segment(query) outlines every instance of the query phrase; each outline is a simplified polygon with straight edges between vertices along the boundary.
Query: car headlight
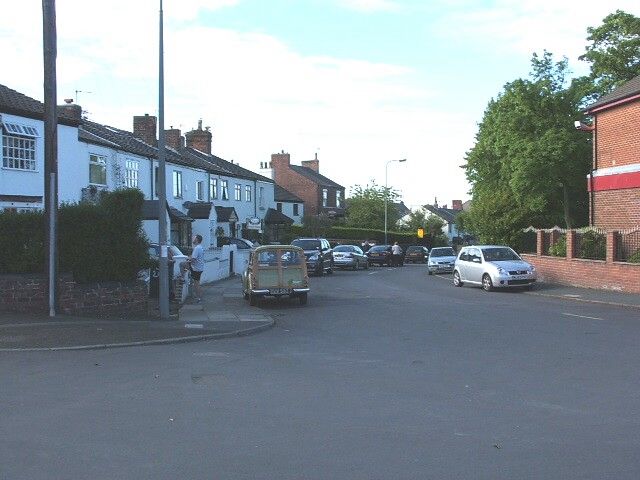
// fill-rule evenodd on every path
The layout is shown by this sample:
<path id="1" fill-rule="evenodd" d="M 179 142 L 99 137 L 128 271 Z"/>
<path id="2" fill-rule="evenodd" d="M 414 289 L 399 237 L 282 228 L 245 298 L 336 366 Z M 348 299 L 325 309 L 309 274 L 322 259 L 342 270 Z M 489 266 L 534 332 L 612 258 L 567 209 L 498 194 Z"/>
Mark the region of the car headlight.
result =
<path id="1" fill-rule="evenodd" d="M 319 253 L 314 253 L 316 254 L 312 254 L 309 258 L 309 260 L 313 261 L 317 261 L 319 258 Z"/>
<path id="2" fill-rule="evenodd" d="M 503 268 L 499 267 L 497 267 L 497 270 L 498 274 L 502 275 L 506 275 L 507 273 Z"/>
<path id="3" fill-rule="evenodd" d="M 531 265 L 528 269 L 528 273 L 532 274 L 536 272 L 536 268 L 535 267 Z"/>

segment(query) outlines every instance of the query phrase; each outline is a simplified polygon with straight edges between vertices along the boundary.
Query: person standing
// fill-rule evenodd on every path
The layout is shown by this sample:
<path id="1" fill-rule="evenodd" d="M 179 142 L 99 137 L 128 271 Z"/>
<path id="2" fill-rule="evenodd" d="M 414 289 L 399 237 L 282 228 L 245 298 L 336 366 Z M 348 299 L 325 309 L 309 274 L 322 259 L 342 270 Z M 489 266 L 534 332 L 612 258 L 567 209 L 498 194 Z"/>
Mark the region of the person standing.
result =
<path id="1" fill-rule="evenodd" d="M 391 249 L 392 251 L 392 265 L 395 266 L 400 266 L 401 261 L 402 249 L 399 245 L 398 242 L 395 242 Z"/>
<path id="2" fill-rule="evenodd" d="M 204 259 L 204 251 L 202 245 L 202 236 L 198 234 L 193 237 L 192 243 L 193 241 L 194 246 L 191 257 L 189 261 L 190 263 L 191 277 L 193 281 L 197 304 L 201 302 L 201 285 L 200 287 L 201 276 L 205 266 Z"/>

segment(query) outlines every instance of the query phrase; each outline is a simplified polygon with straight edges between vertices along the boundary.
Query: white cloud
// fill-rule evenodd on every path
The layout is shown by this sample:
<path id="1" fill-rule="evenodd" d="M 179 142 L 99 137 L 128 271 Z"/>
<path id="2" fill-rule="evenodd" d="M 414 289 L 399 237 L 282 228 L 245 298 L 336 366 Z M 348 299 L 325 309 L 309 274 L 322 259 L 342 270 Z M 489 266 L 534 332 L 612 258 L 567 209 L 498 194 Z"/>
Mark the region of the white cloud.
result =
<path id="1" fill-rule="evenodd" d="M 337 0 L 337 3 L 344 8 L 358 11 L 367 12 L 390 11 L 399 10 L 400 6 L 396 1 L 390 0 Z"/>

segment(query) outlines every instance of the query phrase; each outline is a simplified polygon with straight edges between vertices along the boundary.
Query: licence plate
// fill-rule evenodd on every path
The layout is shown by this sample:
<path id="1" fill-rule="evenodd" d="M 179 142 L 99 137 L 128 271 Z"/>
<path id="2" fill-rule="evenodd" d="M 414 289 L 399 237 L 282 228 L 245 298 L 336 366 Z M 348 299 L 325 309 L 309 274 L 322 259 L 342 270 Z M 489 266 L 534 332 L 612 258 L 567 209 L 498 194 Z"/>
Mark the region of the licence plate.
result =
<path id="1" fill-rule="evenodd" d="M 270 289 L 269 292 L 269 293 L 273 295 L 277 295 L 290 294 L 291 293 L 290 289 L 282 288 L 278 288 L 274 289 Z"/>

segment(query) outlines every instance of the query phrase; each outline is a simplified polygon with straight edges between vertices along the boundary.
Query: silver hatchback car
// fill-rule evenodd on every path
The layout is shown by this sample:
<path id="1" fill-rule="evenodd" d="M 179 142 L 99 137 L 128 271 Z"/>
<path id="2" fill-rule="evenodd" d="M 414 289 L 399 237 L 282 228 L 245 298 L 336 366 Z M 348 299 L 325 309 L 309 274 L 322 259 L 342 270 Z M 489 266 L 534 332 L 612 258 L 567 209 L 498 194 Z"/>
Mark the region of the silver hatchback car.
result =
<path id="1" fill-rule="evenodd" d="M 463 247 L 459 253 L 454 266 L 453 281 L 454 285 L 460 287 L 467 283 L 479 285 L 486 291 L 490 291 L 495 288 L 511 288 L 516 287 L 529 288 L 536 282 L 537 276 L 535 267 L 521 259 L 515 251 L 506 246 L 480 245 Z"/>

